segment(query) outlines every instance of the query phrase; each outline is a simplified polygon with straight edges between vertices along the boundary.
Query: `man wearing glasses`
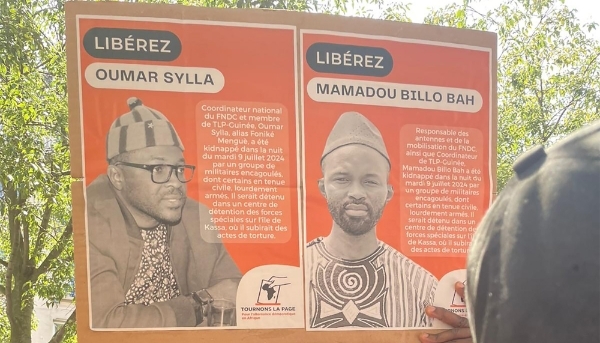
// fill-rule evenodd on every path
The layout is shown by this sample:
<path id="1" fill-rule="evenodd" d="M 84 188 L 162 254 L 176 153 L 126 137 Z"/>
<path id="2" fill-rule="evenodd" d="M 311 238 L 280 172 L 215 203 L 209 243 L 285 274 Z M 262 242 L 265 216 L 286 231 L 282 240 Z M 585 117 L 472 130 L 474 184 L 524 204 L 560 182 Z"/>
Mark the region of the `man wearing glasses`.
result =
<path id="1" fill-rule="evenodd" d="M 128 100 L 130 111 L 116 119 L 111 126 L 106 141 L 108 166 L 106 174 L 98 177 L 86 189 L 91 294 L 92 328 L 147 328 L 204 326 L 212 299 L 223 299 L 235 302 L 241 273 L 221 243 L 208 243 L 201 236 L 201 228 L 212 224 L 208 208 L 186 196 L 186 183 L 192 180 L 195 167 L 186 164 L 183 155 L 184 147 L 175 129 L 163 114 L 142 104 L 136 97 Z"/>

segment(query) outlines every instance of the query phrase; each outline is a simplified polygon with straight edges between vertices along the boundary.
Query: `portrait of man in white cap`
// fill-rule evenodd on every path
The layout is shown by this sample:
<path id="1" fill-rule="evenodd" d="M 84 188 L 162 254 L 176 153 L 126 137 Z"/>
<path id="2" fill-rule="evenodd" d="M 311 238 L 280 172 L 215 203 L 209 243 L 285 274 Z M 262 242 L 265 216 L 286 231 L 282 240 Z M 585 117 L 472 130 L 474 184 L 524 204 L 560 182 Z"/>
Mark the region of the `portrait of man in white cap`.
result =
<path id="1" fill-rule="evenodd" d="M 205 326 L 211 302 L 217 298 L 235 302 L 241 273 L 222 243 L 208 243 L 201 238 L 201 228 L 213 224 L 208 208 L 187 196 L 187 183 L 193 179 L 195 167 L 186 163 L 183 156 L 184 147 L 180 138 L 173 126 L 161 112 L 146 106 L 138 98 L 129 98 L 129 111 L 114 120 L 106 137 L 107 172 L 94 180 L 86 189 L 87 225 L 89 244 L 89 273 L 92 328 L 149 328 Z"/>
<path id="2" fill-rule="evenodd" d="M 339 328 L 426 327 L 431 325 L 431 321 L 425 313 L 425 308 L 433 303 L 438 280 L 429 272 L 384 242 L 378 239 L 376 229 L 385 207 L 395 193 L 389 182 L 391 163 L 380 131 L 362 113 L 348 112 L 341 115 L 329 135 L 320 161 L 323 177 L 318 180 L 318 188 L 326 200 L 333 221 L 330 234 L 326 237 L 319 237 L 308 243 L 304 253 L 308 285 L 309 317 L 308 325 L 312 328 Z"/>

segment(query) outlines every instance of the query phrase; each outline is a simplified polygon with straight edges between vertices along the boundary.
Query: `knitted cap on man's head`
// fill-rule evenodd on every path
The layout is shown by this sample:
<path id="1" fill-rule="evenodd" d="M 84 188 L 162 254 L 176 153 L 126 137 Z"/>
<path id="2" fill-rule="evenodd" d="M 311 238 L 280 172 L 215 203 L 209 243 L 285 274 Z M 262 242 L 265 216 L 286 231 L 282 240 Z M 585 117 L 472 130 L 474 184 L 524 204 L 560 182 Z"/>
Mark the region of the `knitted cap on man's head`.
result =
<path id="1" fill-rule="evenodd" d="M 130 111 L 120 116 L 112 123 L 106 139 L 107 160 L 123 153 L 153 146 L 174 146 L 178 147 L 183 151 L 184 149 L 183 144 L 173 126 L 161 112 L 143 105 L 140 99 L 134 97 L 127 100 Z"/>
<path id="2" fill-rule="evenodd" d="M 321 164 L 325 157 L 333 151 L 344 146 L 354 144 L 360 144 L 371 148 L 380 153 L 387 161 L 391 165 L 390 160 L 381 133 L 374 124 L 361 114 L 356 112 L 346 112 L 341 115 L 331 131 L 326 143 L 321 159 Z"/>
<path id="3" fill-rule="evenodd" d="M 600 342 L 600 120 L 574 133 L 547 149 L 540 146 L 529 151 L 518 158 L 513 167 L 515 174 L 487 212 L 477 229 L 470 249 L 467 266 L 467 293 L 468 314 L 476 343 L 535 343 Z"/>

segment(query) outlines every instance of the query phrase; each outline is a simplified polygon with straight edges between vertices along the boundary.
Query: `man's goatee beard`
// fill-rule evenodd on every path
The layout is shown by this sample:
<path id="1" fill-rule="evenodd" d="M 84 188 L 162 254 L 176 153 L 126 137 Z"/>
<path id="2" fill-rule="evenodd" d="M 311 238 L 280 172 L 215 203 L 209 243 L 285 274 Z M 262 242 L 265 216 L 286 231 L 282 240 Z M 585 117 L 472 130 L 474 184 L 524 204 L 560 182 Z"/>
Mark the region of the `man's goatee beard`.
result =
<path id="1" fill-rule="evenodd" d="M 332 203 L 328 202 L 328 207 L 334 221 L 345 233 L 354 236 L 361 236 L 371 231 L 376 225 L 380 219 L 383 211 L 383 207 L 376 212 L 371 206 L 363 202 L 347 202 L 342 205 L 338 203 Z M 345 214 L 345 207 L 349 204 L 354 204 L 362 204 L 367 207 L 367 212 L 368 214 L 366 218 L 354 220 Z"/>

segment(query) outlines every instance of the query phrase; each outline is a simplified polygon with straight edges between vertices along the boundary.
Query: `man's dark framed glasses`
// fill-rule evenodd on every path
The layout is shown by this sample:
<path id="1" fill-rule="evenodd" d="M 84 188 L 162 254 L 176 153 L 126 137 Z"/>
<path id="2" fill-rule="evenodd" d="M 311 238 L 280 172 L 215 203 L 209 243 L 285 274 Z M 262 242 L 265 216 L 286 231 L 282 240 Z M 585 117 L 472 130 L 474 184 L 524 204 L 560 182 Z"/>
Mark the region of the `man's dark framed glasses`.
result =
<path id="1" fill-rule="evenodd" d="M 122 165 L 131 167 L 135 168 L 144 169 L 150 172 L 152 181 L 157 184 L 163 184 L 168 182 L 171 178 L 174 169 L 176 171 L 176 176 L 178 180 L 182 183 L 186 183 L 192 180 L 195 169 L 195 166 L 189 165 L 181 165 L 159 164 L 140 164 L 125 162 L 118 162 L 114 165 Z"/>

